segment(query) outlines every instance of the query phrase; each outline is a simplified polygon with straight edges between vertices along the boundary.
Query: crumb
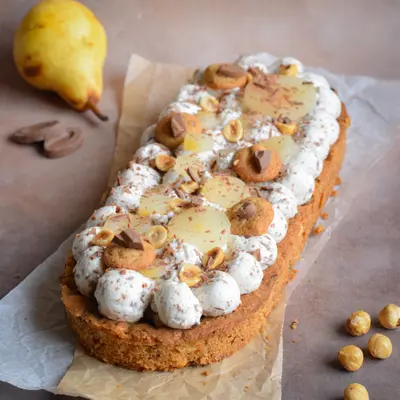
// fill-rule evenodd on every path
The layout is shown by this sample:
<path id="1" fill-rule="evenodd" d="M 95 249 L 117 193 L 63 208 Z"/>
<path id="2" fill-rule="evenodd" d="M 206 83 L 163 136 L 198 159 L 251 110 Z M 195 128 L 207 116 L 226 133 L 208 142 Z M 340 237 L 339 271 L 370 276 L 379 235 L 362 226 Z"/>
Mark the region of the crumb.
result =
<path id="1" fill-rule="evenodd" d="M 289 280 L 290 282 L 294 280 L 298 271 L 297 269 L 291 269 L 291 270 L 289 274 Z"/>
<path id="2" fill-rule="evenodd" d="M 245 391 L 249 389 L 251 387 L 247 385 L 243 387 L 245 388 L 244 389 Z"/>
<path id="3" fill-rule="evenodd" d="M 249 377 L 248 380 L 252 380 L 254 378 Z"/>
<path id="4" fill-rule="evenodd" d="M 208 371 L 204 371 L 200 374 L 204 376 L 209 376 L 209 372 Z"/>
<path id="5" fill-rule="evenodd" d="M 324 212 L 321 214 L 321 218 L 324 220 L 327 220 L 328 218 L 328 213 Z"/>
<path id="6" fill-rule="evenodd" d="M 342 180 L 339 176 L 336 181 L 335 185 L 341 185 L 342 184 Z"/>
<path id="7" fill-rule="evenodd" d="M 203 385 L 205 385 L 207 384 L 205 380 L 203 383 L 202 381 Z"/>
<path id="8" fill-rule="evenodd" d="M 297 328 L 299 322 L 298 319 L 295 319 L 291 324 L 290 326 L 292 330 L 298 329 Z"/>
<path id="9" fill-rule="evenodd" d="M 19 273 L 15 275 L 14 278 L 15 279 L 19 279 L 21 276 Z"/>
<path id="10" fill-rule="evenodd" d="M 325 227 L 322 226 L 322 225 L 318 225 L 314 228 L 313 233 L 315 235 L 317 235 L 325 231 Z"/>
<path id="11" fill-rule="evenodd" d="M 332 197 L 336 197 L 338 193 L 336 192 L 338 191 L 334 190 L 332 191 L 330 196 Z"/>
<path id="12" fill-rule="evenodd" d="M 268 340 L 270 339 L 268 335 L 266 335 L 265 338 L 266 341 L 270 341 Z"/>
<path id="13" fill-rule="evenodd" d="M 297 341 L 296 340 L 292 340 L 292 343 L 297 343 Z"/>

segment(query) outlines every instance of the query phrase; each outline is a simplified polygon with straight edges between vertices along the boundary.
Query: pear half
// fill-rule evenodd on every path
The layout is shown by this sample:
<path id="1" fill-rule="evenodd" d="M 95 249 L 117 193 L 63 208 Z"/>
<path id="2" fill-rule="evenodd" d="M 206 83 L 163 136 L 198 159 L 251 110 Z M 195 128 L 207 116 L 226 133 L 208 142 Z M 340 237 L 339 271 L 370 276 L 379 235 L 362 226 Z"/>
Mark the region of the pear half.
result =
<path id="1" fill-rule="evenodd" d="M 109 119 L 99 111 L 96 105 L 102 93 L 103 87 L 103 67 L 107 50 L 107 38 L 104 28 L 91 11 L 79 2 L 72 0 L 43 0 L 31 9 L 23 19 L 15 35 L 13 53 L 15 63 L 21 76 L 29 83 L 37 88 L 56 92 L 75 109 L 81 111 L 92 110 L 102 121 Z"/>

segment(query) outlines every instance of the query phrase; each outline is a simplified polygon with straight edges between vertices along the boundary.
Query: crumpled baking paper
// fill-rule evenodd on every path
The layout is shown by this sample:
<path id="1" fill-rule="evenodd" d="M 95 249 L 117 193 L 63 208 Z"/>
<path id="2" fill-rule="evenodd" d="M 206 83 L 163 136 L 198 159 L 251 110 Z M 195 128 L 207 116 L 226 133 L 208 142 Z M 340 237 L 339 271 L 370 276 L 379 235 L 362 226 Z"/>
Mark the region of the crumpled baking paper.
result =
<path id="1" fill-rule="evenodd" d="M 236 399 L 256 398 L 281 399 L 282 351 L 281 333 L 284 311 L 284 302 L 274 311 L 262 335 L 232 357 L 219 363 L 201 368 L 188 368 L 170 373 L 137 373 L 106 365 L 86 356 L 78 346 L 74 359 L 75 341 L 65 322 L 58 281 L 64 266 L 64 258 L 73 241 L 71 236 L 62 244 L 58 250 L 34 271 L 16 288 L 0 301 L 0 380 L 25 389 L 42 389 L 95 399 L 154 399 L 172 397 L 176 399 L 225 398 Z M 300 262 L 296 268 L 300 270 L 295 280 L 287 288 L 288 297 L 305 275 L 329 238 L 332 231 L 340 222 L 349 210 L 358 187 L 368 178 L 368 171 L 388 152 L 399 129 L 398 123 L 400 112 L 397 99 L 400 88 L 400 81 L 381 81 L 366 77 L 350 77 L 335 75 L 323 70 L 308 69 L 326 76 L 332 86 L 337 89 L 352 118 L 352 126 L 349 133 L 347 154 L 341 176 L 344 182 L 339 189 L 339 196 L 332 199 L 326 209 L 331 218 L 323 223 L 327 229 L 324 234 L 311 238 Z M 133 54 L 130 62 L 125 83 L 124 100 L 114 167 L 111 172 L 110 181 L 115 177 L 115 172 L 128 161 L 139 144 L 140 133 L 148 126 L 156 121 L 159 112 L 174 96 L 191 74 L 192 70 L 170 65 L 154 64 Z M 266 61 L 273 62 L 276 58 L 267 54 L 261 54 Z"/>

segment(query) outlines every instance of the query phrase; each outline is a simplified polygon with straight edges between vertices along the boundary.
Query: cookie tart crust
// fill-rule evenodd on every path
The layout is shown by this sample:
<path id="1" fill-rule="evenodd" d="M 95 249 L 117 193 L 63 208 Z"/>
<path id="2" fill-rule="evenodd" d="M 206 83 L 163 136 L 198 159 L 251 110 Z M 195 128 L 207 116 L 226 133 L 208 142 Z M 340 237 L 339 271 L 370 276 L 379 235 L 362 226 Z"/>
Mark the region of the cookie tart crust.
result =
<path id="1" fill-rule="evenodd" d="M 316 180 L 311 199 L 298 207 L 296 215 L 289 219 L 286 235 L 277 245 L 278 253 L 275 263 L 263 270 L 263 277 L 258 289 L 240 297 L 241 304 L 233 311 L 219 316 L 202 316 L 200 324 L 195 324 L 189 329 L 179 329 L 166 327 L 148 305 L 143 317 L 134 322 L 110 319 L 100 313 L 98 304 L 93 296 L 93 283 L 87 286 L 87 294 L 82 288 L 78 289 L 76 271 L 76 249 L 67 257 L 64 275 L 61 280 L 62 298 L 69 324 L 87 353 L 103 362 L 131 369 L 145 371 L 166 371 L 191 365 L 203 365 L 219 361 L 231 355 L 251 341 L 254 336 L 258 334 L 267 316 L 279 300 L 282 292 L 288 282 L 292 269 L 300 257 L 310 234 L 334 188 L 341 168 L 346 146 L 346 132 L 351 122 L 343 103 L 341 113 L 337 120 L 340 127 L 339 137 L 330 147 L 329 153 L 323 162 L 323 168 Z M 122 274 L 124 265 L 113 267 Z M 146 259 L 143 263 L 152 263 Z"/>

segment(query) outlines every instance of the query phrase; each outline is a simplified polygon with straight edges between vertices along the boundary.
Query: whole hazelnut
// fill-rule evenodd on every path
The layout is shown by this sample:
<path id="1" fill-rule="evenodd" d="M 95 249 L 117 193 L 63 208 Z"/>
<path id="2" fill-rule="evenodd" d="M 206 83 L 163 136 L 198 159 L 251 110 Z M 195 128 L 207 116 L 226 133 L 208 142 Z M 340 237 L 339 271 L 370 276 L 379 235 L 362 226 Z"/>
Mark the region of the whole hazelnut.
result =
<path id="1" fill-rule="evenodd" d="M 371 324 L 371 318 L 369 314 L 363 310 L 359 310 L 351 314 L 347 320 L 346 325 L 346 329 L 349 334 L 353 336 L 360 336 L 366 334 L 370 330 Z"/>
<path id="2" fill-rule="evenodd" d="M 379 316 L 379 320 L 382 326 L 386 328 L 387 329 L 395 329 L 399 327 L 400 325 L 400 307 L 394 304 L 389 304 L 386 306 L 380 311 Z"/>
<path id="3" fill-rule="evenodd" d="M 345 388 L 344 395 L 344 400 L 369 400 L 369 395 L 366 389 L 363 385 L 357 383 L 353 383 L 349 385 Z"/>
<path id="4" fill-rule="evenodd" d="M 368 348 L 371 355 L 375 358 L 382 359 L 386 359 L 390 357 L 392 353 L 392 342 L 387 336 L 377 333 L 370 337 L 368 344 Z"/>
<path id="5" fill-rule="evenodd" d="M 358 347 L 354 345 L 349 345 L 340 349 L 338 353 L 338 359 L 344 368 L 348 371 L 352 372 L 356 371 L 360 369 L 363 363 L 364 358 L 362 350 Z"/>

